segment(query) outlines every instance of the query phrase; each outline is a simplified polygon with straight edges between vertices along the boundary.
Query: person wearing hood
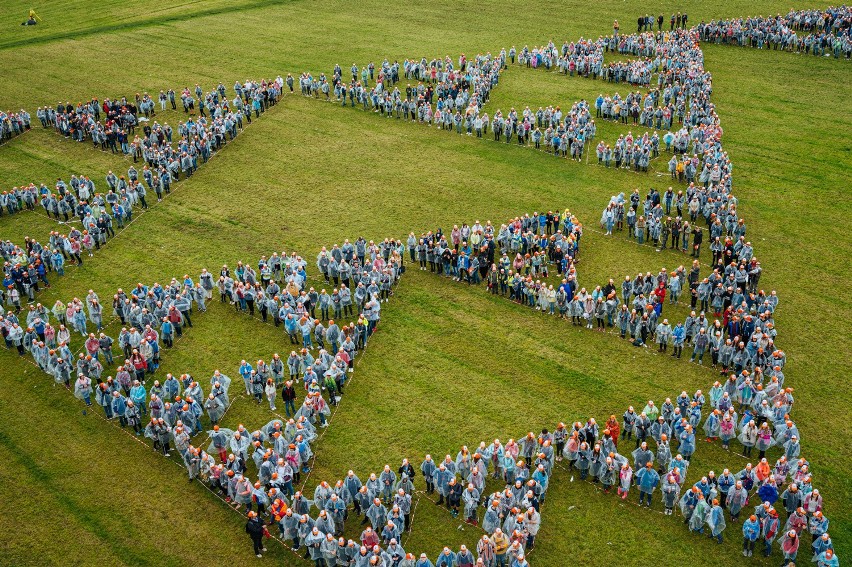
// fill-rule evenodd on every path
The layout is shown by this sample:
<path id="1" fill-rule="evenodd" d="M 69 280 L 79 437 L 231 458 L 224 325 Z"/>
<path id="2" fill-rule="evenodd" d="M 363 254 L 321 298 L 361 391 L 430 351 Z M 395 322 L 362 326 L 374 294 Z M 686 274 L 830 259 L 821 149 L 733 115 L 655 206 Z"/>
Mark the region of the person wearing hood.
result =
<path id="1" fill-rule="evenodd" d="M 723 543 L 723 532 L 726 527 L 726 523 L 724 515 L 724 511 L 720 505 L 718 500 L 714 499 L 707 515 L 706 522 L 710 530 L 710 537 L 715 538 L 718 544 Z"/>

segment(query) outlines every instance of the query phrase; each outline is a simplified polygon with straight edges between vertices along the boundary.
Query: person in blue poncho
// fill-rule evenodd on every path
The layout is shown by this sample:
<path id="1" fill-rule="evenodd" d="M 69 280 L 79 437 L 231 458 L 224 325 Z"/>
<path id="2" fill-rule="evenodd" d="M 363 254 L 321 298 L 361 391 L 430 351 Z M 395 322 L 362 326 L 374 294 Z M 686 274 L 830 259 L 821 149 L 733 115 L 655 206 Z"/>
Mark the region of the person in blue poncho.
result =
<path id="1" fill-rule="evenodd" d="M 726 523 L 723 509 L 719 504 L 719 500 L 713 499 L 711 507 L 707 516 L 706 522 L 710 530 L 710 537 L 715 539 L 719 545 L 723 542 L 723 532 L 726 527 Z"/>
<path id="2" fill-rule="evenodd" d="M 752 514 L 743 524 L 742 533 L 743 531 L 743 555 L 749 557 L 753 555 L 756 542 L 761 532 L 761 526 L 756 516 Z"/>
<path id="3" fill-rule="evenodd" d="M 689 461 L 695 450 L 695 436 L 692 430 L 692 425 L 686 425 L 678 437 L 680 441 L 679 451 L 685 460 Z"/>
<path id="4" fill-rule="evenodd" d="M 652 495 L 660 480 L 659 474 L 654 469 L 651 462 L 647 462 L 644 468 L 636 472 L 636 482 L 640 490 L 639 501 L 640 507 L 645 500 L 647 500 L 647 507 L 651 508 Z"/>

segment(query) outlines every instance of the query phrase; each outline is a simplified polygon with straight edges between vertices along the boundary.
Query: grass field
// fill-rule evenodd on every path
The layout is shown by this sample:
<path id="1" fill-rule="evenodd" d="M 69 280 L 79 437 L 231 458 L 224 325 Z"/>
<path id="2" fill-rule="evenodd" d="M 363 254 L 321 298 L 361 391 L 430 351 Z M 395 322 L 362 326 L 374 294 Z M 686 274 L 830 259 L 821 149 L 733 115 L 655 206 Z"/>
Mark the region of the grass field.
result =
<path id="1" fill-rule="evenodd" d="M 610 194 L 670 185 L 667 175 L 624 173 L 560 160 L 526 149 L 443 132 L 295 96 L 286 96 L 158 207 L 154 207 L 80 269 L 73 268 L 39 299 L 47 305 L 97 289 L 103 299 L 117 287 L 169 279 L 286 250 L 314 258 L 320 246 L 363 236 L 374 239 L 486 219 L 496 222 L 532 210 L 568 208 L 593 229 Z M 87 2 L 76 0 L 34 7 L 44 21 L 34 28 L 21 28 L 30 4 L 10 1 L 0 17 L 0 109 L 10 109 L 194 85 L 282 75 L 396 58 L 466 54 L 607 33 L 616 17 L 629 32 L 638 13 L 687 10 L 691 20 L 785 11 L 777 2 L 728 1 L 718 10 L 705 2 L 549 6 L 548 13 L 506 3 L 441 2 L 395 8 L 379 2 L 188 2 L 165 8 L 149 3 Z M 593 416 L 597 418 L 713 384 L 714 372 L 634 348 L 614 337 L 581 330 L 473 289 L 414 270 L 404 276 L 324 438 L 314 447 L 319 456 L 307 488 L 354 470 L 363 478 L 386 463 L 458 452 L 457 448 Z M 760 285 L 780 295 L 778 342 L 788 355 L 787 379 L 796 389 L 795 418 L 831 523 L 830 533 L 842 562 L 851 552 L 850 411 L 843 397 L 850 360 L 849 212 L 846 191 L 852 154 L 847 96 L 852 77 L 849 62 L 705 45 L 706 67 L 714 74 L 714 96 L 735 170 L 735 191 L 764 271 Z M 0 356 L 0 466 L 3 476 L 0 552 L 6 564 L 213 564 L 254 561 L 241 518 L 179 469 L 81 406 L 36 368 L 3 351 Z M 729 525 L 722 549 L 705 538 L 691 537 L 678 520 L 620 503 L 558 469 L 546 502 L 532 565 L 637 564 L 665 559 L 699 566 L 738 562 L 740 525 Z M 234 377 L 240 361 L 290 350 L 282 333 L 216 303 L 165 357 L 160 374 L 190 372 L 204 382 L 216 367 Z M 103 188 L 106 169 L 125 170 L 129 162 L 37 128 L 0 148 L 0 188 L 87 173 Z M 671 270 L 687 259 L 588 231 L 583 239 L 580 281 L 586 287 L 665 266 Z M 488 110 L 591 100 L 609 85 L 514 67 L 504 74 Z M 405 550 L 435 555 L 443 545 L 473 544 L 481 532 L 459 523 L 422 497 Z M 0 239 L 44 238 L 58 225 L 37 212 L 0 218 Z M 710 469 L 742 469 L 744 458 L 706 444 L 696 453 L 688 483 Z M 271 418 L 268 411 L 240 398 L 226 416 L 226 423 L 258 428 Z M 287 565 L 306 564 L 272 541 L 268 558 Z M 598 134 L 613 141 L 625 128 L 609 123 Z M 685 310 L 666 307 L 666 317 L 683 318 Z M 358 525 L 348 525 L 347 537 L 359 535 Z M 181 116 L 165 113 L 173 126 Z"/>

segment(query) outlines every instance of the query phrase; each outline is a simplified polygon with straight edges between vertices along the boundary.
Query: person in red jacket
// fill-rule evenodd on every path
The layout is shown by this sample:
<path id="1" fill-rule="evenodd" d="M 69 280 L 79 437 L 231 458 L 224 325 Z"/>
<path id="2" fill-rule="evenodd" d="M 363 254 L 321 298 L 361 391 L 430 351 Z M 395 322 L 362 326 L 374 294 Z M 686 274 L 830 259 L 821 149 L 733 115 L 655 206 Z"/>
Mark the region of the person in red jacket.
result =
<path id="1" fill-rule="evenodd" d="M 379 544 L 379 539 L 378 535 L 369 525 L 362 533 L 360 538 L 362 545 L 368 549 L 372 549 L 374 545 L 375 546 Z"/>
<path id="2" fill-rule="evenodd" d="M 177 337 L 182 337 L 182 326 L 181 328 L 182 316 L 181 314 L 173 304 L 169 309 L 167 316 L 169 320 L 172 324 L 176 333 Z"/>
<path id="3" fill-rule="evenodd" d="M 147 362 L 144 356 L 141 355 L 137 349 L 134 349 L 131 356 L 130 361 L 133 366 L 135 370 L 136 378 L 139 382 L 144 384 L 145 373 L 147 368 Z"/>

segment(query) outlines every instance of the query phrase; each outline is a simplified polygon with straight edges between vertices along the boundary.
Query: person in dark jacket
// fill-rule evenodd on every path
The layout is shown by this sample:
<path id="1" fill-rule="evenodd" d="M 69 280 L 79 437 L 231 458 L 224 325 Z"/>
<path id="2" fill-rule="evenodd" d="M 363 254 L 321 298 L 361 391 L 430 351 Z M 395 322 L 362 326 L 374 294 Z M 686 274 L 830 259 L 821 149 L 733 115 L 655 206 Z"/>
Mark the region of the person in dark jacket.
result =
<path id="1" fill-rule="evenodd" d="M 282 398 L 285 404 L 285 413 L 288 418 L 291 416 L 291 411 L 294 416 L 296 412 L 295 407 L 295 403 L 296 395 L 295 390 L 292 385 L 292 381 L 287 381 L 282 391 Z"/>
<path id="2" fill-rule="evenodd" d="M 248 511 L 248 520 L 245 527 L 245 531 L 250 537 L 253 543 L 254 551 L 258 558 L 262 558 L 262 552 L 267 551 L 263 544 L 264 527 L 256 512 L 252 511 Z"/>
<path id="3" fill-rule="evenodd" d="M 693 247 L 692 256 L 698 258 L 700 257 L 700 251 L 701 245 L 703 241 L 703 236 L 702 229 L 696 226 L 693 231 Z"/>

